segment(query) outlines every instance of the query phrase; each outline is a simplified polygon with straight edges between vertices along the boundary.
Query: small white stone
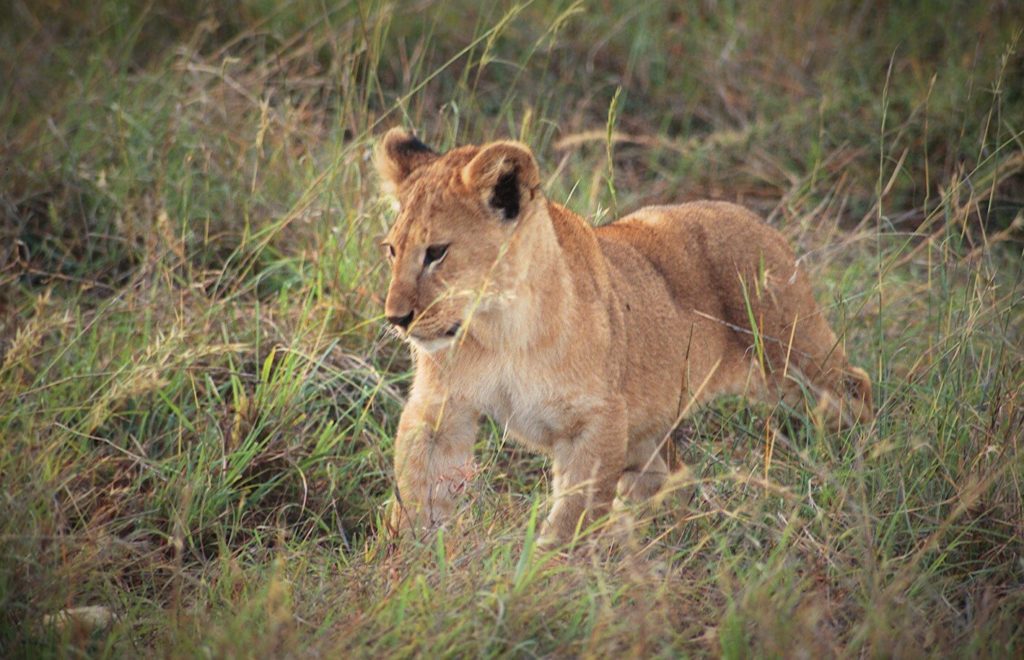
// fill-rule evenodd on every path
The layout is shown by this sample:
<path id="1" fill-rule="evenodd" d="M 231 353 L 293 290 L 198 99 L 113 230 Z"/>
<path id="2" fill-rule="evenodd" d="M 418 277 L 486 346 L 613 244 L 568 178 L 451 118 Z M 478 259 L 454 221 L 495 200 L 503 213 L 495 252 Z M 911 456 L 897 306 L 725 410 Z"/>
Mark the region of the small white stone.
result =
<path id="1" fill-rule="evenodd" d="M 61 630 L 69 627 L 75 627 L 91 631 L 101 630 L 110 627 L 117 618 L 109 608 L 102 606 L 82 606 L 64 609 L 57 613 L 44 616 L 43 621 L 44 626 L 53 626 Z"/>

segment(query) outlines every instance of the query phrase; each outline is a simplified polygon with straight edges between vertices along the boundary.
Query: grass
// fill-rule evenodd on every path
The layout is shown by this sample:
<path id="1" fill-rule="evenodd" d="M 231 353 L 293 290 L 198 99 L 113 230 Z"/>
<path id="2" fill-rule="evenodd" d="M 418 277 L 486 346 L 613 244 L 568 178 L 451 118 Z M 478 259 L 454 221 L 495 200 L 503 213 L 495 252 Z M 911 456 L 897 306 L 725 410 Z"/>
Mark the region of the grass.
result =
<path id="1" fill-rule="evenodd" d="M 13 656 L 549 655 L 1016 656 L 1024 650 L 1024 378 L 1022 234 L 1024 199 L 1024 14 L 1014 3 L 789 3 L 784 10 L 750 3 L 570 2 L 242 2 L 61 3 L 16 0 L 0 16 L 0 655 Z M 504 136 L 528 141 L 541 161 L 547 194 L 600 223 L 644 204 L 709 197 L 737 201 L 759 211 L 794 242 L 849 353 L 872 374 L 878 413 L 875 423 L 836 435 L 814 427 L 802 411 L 773 411 L 726 400 L 693 416 L 675 435 L 688 469 L 675 480 L 680 491 L 641 521 L 639 557 L 550 559 L 533 549 L 534 528 L 546 505 L 546 465 L 486 425 L 478 444 L 479 473 L 457 521 L 426 543 L 394 546 L 380 520 L 391 487 L 390 446 L 410 374 L 408 355 L 381 327 L 387 272 L 375 246 L 393 216 L 367 160 L 374 138 L 395 123 L 409 125 L 439 148 Z M 94 631 L 45 624 L 46 615 L 84 604 L 104 606 L 117 616 L 111 627 Z"/>

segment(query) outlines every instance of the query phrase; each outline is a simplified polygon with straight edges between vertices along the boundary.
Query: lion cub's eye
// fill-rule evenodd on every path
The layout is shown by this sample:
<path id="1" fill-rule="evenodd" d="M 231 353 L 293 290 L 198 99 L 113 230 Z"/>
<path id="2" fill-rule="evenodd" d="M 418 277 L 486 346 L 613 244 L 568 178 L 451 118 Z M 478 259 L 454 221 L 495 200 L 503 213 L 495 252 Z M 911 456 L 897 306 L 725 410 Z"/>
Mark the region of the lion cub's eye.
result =
<path id="1" fill-rule="evenodd" d="M 424 263 L 424 267 L 429 266 L 442 260 L 446 255 L 450 244 L 441 244 L 437 245 L 432 245 L 427 248 L 425 252 Z"/>

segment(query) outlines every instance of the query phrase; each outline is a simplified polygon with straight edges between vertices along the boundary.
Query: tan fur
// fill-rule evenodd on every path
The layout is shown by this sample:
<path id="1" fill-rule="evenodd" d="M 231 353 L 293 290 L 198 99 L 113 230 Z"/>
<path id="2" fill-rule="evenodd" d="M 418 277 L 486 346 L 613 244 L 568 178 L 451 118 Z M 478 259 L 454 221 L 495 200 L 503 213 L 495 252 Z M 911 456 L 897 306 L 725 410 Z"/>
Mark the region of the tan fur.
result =
<path id="1" fill-rule="evenodd" d="M 489 415 L 526 445 L 552 456 L 554 503 L 543 530 L 545 543 L 562 543 L 606 513 L 616 495 L 643 499 L 657 493 L 668 473 L 663 442 L 681 413 L 723 394 L 738 394 L 765 401 L 800 406 L 809 393 L 814 414 L 833 427 L 873 418 L 870 381 L 864 371 L 850 366 L 843 350 L 815 302 L 807 279 L 781 235 L 747 210 L 729 203 L 705 202 L 645 208 L 602 228 L 592 228 L 583 218 L 543 197 L 537 166 L 528 147 L 511 141 L 460 148 L 438 156 L 406 132 L 395 128 L 384 137 L 377 151 L 378 169 L 399 200 L 401 211 L 386 241 L 395 250 L 386 305 L 387 317 L 414 316 L 406 331 L 417 363 L 414 384 L 399 425 L 395 449 L 396 501 L 390 520 L 396 528 L 425 528 L 444 521 L 472 470 L 472 451 L 480 415 Z M 424 267 L 426 248 L 450 245 L 441 261 Z M 510 191 L 518 203 L 517 213 L 497 207 Z"/>

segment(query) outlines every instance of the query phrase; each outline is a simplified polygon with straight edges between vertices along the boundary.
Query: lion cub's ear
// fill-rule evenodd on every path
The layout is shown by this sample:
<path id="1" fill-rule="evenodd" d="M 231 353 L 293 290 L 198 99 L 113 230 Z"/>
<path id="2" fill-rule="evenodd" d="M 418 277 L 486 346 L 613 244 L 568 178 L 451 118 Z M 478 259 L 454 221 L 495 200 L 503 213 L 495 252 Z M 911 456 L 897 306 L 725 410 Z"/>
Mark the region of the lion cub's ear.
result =
<path id="1" fill-rule="evenodd" d="M 416 169 L 437 158 L 438 154 L 422 142 L 411 133 L 402 128 L 393 128 L 386 133 L 378 143 L 375 150 L 375 162 L 378 172 L 385 184 L 393 191 Z"/>
<path id="2" fill-rule="evenodd" d="M 479 152 L 463 169 L 461 175 L 463 182 L 467 187 L 480 191 L 486 203 L 506 220 L 513 220 L 519 217 L 522 207 L 535 197 L 540 182 L 538 166 L 528 146 L 517 142 L 502 141 L 483 146 Z"/>

